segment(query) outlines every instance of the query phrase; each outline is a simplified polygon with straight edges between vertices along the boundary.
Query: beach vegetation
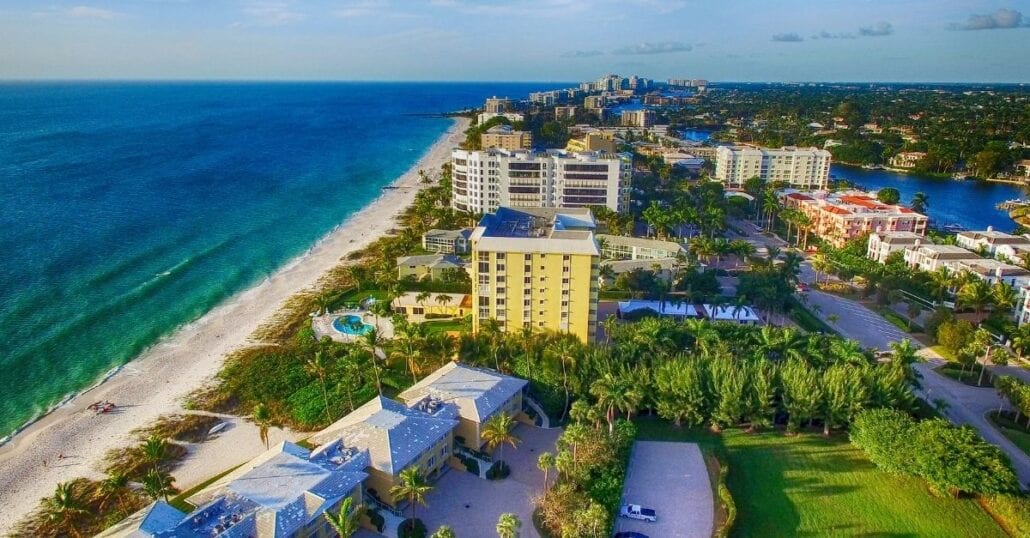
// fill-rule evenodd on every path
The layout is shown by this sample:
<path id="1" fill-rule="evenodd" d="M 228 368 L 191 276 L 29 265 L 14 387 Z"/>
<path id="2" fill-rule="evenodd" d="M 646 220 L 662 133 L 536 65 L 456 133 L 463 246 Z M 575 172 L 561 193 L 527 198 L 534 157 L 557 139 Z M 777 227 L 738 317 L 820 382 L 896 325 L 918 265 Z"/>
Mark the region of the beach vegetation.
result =
<path id="1" fill-rule="evenodd" d="M 132 432 L 137 435 L 144 438 L 153 436 L 183 442 L 197 443 L 206 440 L 211 428 L 222 422 L 221 418 L 214 416 L 189 413 L 191 414 L 178 414 L 162 416 L 154 422 Z"/>

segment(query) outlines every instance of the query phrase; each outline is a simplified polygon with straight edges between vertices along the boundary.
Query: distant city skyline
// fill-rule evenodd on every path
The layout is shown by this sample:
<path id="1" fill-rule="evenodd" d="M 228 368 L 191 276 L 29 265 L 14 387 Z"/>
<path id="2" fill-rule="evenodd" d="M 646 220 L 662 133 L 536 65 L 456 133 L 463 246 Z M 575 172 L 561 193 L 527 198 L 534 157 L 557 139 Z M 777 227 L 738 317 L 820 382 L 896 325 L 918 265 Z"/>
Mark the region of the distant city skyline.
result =
<path id="1" fill-rule="evenodd" d="M 608 72 L 655 78 L 699 78 L 717 81 L 751 81 L 1030 82 L 1030 1 L 870 0 L 807 2 L 801 0 L 716 2 L 708 0 L 496 0 L 207 0 L 51 0 L 0 0 L 0 79 L 124 79 L 541 81 L 590 80 Z"/>

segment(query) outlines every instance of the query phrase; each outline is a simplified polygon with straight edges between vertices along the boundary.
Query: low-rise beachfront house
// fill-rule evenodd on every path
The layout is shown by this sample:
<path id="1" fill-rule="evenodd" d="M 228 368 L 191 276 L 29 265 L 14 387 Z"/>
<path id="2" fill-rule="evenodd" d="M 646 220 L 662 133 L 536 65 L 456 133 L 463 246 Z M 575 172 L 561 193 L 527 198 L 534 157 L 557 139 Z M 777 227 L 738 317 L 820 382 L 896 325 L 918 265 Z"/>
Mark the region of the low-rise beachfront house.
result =
<path id="1" fill-rule="evenodd" d="M 378 395 L 370 401 L 310 438 L 309 442 L 321 445 L 338 442 L 368 452 L 370 463 L 366 470 L 365 491 L 374 499 L 394 507 L 404 499 L 394 499 L 388 491 L 398 482 L 400 472 L 411 466 L 419 468 L 422 474 L 430 479 L 438 477 L 452 452 L 453 432 L 458 423 L 456 408 L 440 401 L 427 402 L 417 407 L 410 407 Z"/>
<path id="2" fill-rule="evenodd" d="M 416 384 L 399 394 L 398 398 L 410 406 L 423 406 L 427 402 L 436 401 L 455 406 L 459 422 L 454 432 L 455 440 L 472 449 L 479 450 L 483 448 L 482 426 L 493 417 L 502 413 L 529 422 L 528 418 L 522 412 L 523 393 L 528 385 L 527 381 L 486 369 L 473 367 L 452 362 L 442 367 Z"/>
<path id="3" fill-rule="evenodd" d="M 996 259 L 1015 264 L 1021 264 L 1025 265 L 1027 260 L 1030 260 L 1030 244 L 1005 244 L 997 246 L 994 255 Z M 1025 237 L 1030 237 L 1030 236 L 1022 236 Z"/>
<path id="4" fill-rule="evenodd" d="M 401 257 L 397 258 L 398 279 L 404 279 L 410 277 L 420 280 L 443 280 L 448 271 L 466 271 L 466 262 L 454 255 L 438 254 L 432 255 L 418 255 Z"/>
<path id="5" fill-rule="evenodd" d="M 930 239 L 908 231 L 899 231 L 897 232 L 876 232 L 870 235 L 867 250 L 867 257 L 879 263 L 886 263 L 887 257 L 894 252 L 902 252 L 907 248 L 914 247 L 925 244 L 930 245 L 935 244 Z"/>
<path id="6" fill-rule="evenodd" d="M 601 262 L 598 283 L 602 286 L 608 286 L 614 283 L 619 276 L 636 270 L 649 271 L 653 272 L 657 278 L 668 282 L 672 280 L 675 270 L 680 264 L 679 260 L 672 258 L 665 259 L 631 260 L 606 260 Z"/>
<path id="7" fill-rule="evenodd" d="M 642 300 L 632 299 L 627 301 L 619 301 L 616 314 L 619 319 L 636 319 L 642 316 L 651 316 L 668 317 L 680 321 L 690 318 L 702 318 L 702 314 L 694 305 L 688 302 L 674 302 L 670 300 L 661 301 L 653 300 Z"/>
<path id="8" fill-rule="evenodd" d="M 163 501 L 158 501 L 101 534 L 105 537 L 183 537 L 190 538 L 213 537 L 240 537 L 273 538 L 292 536 L 328 538 L 336 535 L 322 514 L 336 509 L 345 498 L 352 497 L 356 505 L 362 503 L 362 484 L 370 476 L 364 471 L 369 464 L 369 452 L 333 442 L 310 451 L 291 442 L 283 442 L 213 483 L 189 498 L 189 502 L 198 508 L 186 515 Z"/>
<path id="9" fill-rule="evenodd" d="M 1030 249 L 1030 239 L 1024 236 L 995 231 L 992 227 L 988 227 L 985 231 L 966 231 L 956 234 L 956 244 L 971 251 L 982 252 L 988 255 L 997 257 L 999 248 L 1003 246 L 1007 246 L 1015 248 Z"/>
<path id="10" fill-rule="evenodd" d="M 904 261 L 908 266 L 924 271 L 933 272 L 944 266 L 953 271 L 956 262 L 967 260 L 978 260 L 982 258 L 976 254 L 960 247 L 951 245 L 922 244 L 906 248 L 904 252 Z"/>
<path id="11" fill-rule="evenodd" d="M 597 234 L 596 238 L 603 257 L 608 259 L 623 260 L 649 260 L 673 258 L 686 254 L 686 249 L 679 243 L 668 241 L 662 241 L 643 238 L 603 234 Z"/>
<path id="12" fill-rule="evenodd" d="M 453 458 L 457 437 L 469 448 L 481 449 L 480 425 L 501 412 L 531 422 L 521 411 L 526 381 L 489 370 L 449 363 L 400 395 L 406 404 L 379 395 L 307 440 L 318 447 L 310 450 L 290 442 L 283 442 L 220 478 L 186 500 L 198 509 L 186 514 L 159 500 L 99 535 L 106 537 L 129 538 L 208 538 L 276 538 L 283 537 L 328 538 L 337 536 L 323 517 L 324 512 L 337 510 L 345 498 L 353 498 L 356 505 L 395 510 L 404 499 L 395 499 L 389 494 L 404 469 L 415 467 L 430 480 L 440 477 L 445 465 L 464 468 L 458 460 Z M 371 521 L 364 517 L 362 524 L 371 528 Z"/>
<path id="13" fill-rule="evenodd" d="M 404 315 L 408 321 L 423 321 L 427 319 L 460 318 L 470 314 L 472 310 L 472 300 L 469 294 L 430 293 L 406 292 L 393 299 L 391 306 L 393 312 Z"/>
<path id="14" fill-rule="evenodd" d="M 957 272 L 967 272 L 991 284 L 1002 282 L 1019 289 L 1030 284 L 1030 270 L 994 259 L 977 258 L 957 261 L 952 268 Z"/>
<path id="15" fill-rule="evenodd" d="M 470 246 L 469 240 L 472 231 L 470 227 L 457 230 L 449 230 L 433 229 L 424 233 L 422 237 L 422 246 L 425 250 L 440 254 L 468 254 Z"/>
<path id="16" fill-rule="evenodd" d="M 920 236 L 925 235 L 929 218 L 904 206 L 884 204 L 862 191 L 848 191 L 837 193 L 821 191 L 804 192 L 788 189 L 780 192 L 780 200 L 786 207 L 800 211 L 810 220 L 809 230 L 839 249 L 849 240 L 869 232 L 887 232 L 908 231 Z"/>
<path id="17" fill-rule="evenodd" d="M 702 304 L 706 317 L 713 321 L 720 321 L 748 325 L 756 325 L 762 322 L 761 318 L 756 310 L 750 306 L 738 305 L 720 305 Z"/>
<path id="18" fill-rule="evenodd" d="M 927 154 L 924 152 L 900 152 L 890 159 L 891 167 L 907 169 L 914 168 L 918 163 L 920 161 L 925 158 Z"/>

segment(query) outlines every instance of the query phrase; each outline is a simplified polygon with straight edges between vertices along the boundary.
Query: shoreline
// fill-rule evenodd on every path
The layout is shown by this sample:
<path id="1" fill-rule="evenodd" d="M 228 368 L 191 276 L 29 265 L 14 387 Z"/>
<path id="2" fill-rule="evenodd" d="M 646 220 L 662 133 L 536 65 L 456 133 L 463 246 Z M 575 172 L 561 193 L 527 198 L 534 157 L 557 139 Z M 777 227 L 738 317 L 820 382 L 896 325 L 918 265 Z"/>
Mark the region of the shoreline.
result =
<path id="1" fill-rule="evenodd" d="M 0 505 L 6 508 L 0 516 L 0 536 L 10 532 L 12 526 L 37 505 L 40 498 L 51 494 L 58 483 L 81 477 L 100 478 L 103 456 L 108 450 L 132 444 L 132 430 L 148 425 L 162 415 L 185 412 L 181 400 L 212 380 L 230 352 L 252 344 L 252 334 L 280 310 L 287 299 L 316 285 L 323 275 L 344 261 L 347 255 L 372 243 L 395 226 L 395 217 L 412 203 L 421 187 L 418 170 L 435 171 L 450 158 L 450 150 L 463 140 L 468 119 L 452 118 L 453 122 L 410 168 L 383 189 L 378 197 L 333 228 L 301 254 L 286 262 L 276 272 L 224 301 L 193 322 L 181 326 L 161 338 L 134 359 L 106 373 L 80 392 L 65 398 L 48 411 L 12 433 L 0 447 Z M 264 450 L 259 441 L 249 450 L 229 451 L 213 461 L 189 458 L 183 463 L 212 468 L 212 475 L 232 465 L 232 460 L 244 461 Z M 115 412 L 97 416 L 84 409 L 93 401 L 106 399 L 119 404 Z M 205 471 L 192 468 L 187 474 L 203 476 Z M 175 483 L 182 490 L 191 484 Z"/>

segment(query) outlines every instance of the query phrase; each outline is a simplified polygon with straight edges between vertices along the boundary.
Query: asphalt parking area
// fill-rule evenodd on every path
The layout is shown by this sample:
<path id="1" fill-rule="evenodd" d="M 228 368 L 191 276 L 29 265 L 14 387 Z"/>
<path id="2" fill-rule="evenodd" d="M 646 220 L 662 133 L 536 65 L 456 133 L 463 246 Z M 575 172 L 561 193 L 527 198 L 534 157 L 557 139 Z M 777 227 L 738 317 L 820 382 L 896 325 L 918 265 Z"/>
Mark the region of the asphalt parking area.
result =
<path id="1" fill-rule="evenodd" d="M 635 531 L 653 538 L 709 538 L 713 533 L 714 502 L 708 474 L 701 451 L 696 444 L 688 443 L 637 441 L 634 445 L 627 472 L 622 501 L 654 509 L 657 514 L 657 522 L 638 521 L 626 518 L 617 518 L 615 532 Z"/>

